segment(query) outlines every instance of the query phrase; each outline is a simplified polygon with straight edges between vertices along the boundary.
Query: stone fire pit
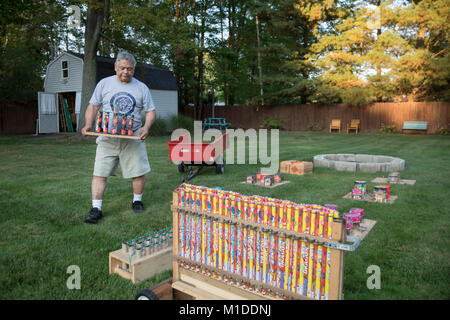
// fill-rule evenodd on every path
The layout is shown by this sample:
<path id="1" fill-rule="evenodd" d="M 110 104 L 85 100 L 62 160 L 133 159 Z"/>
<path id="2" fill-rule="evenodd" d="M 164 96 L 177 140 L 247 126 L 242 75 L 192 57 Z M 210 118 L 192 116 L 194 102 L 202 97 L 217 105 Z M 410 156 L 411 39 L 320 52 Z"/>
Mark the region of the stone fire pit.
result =
<path id="1" fill-rule="evenodd" d="M 339 171 L 345 171 L 354 172 L 358 171 L 365 172 L 373 172 L 382 171 L 391 172 L 403 170 L 405 169 L 405 160 L 395 157 L 378 155 L 358 154 L 323 154 L 314 156 L 314 167 L 323 167 L 333 169 Z"/>

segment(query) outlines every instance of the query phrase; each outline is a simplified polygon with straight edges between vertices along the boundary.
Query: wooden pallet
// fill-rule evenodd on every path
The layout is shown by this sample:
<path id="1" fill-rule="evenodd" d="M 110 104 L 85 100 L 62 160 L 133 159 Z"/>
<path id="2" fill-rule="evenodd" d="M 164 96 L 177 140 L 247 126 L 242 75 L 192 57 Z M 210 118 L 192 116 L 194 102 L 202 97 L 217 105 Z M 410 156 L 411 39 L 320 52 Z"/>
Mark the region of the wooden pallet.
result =
<path id="1" fill-rule="evenodd" d="M 129 139 L 137 140 L 141 140 L 139 136 L 126 135 L 122 135 L 105 133 L 90 132 L 86 132 L 85 134 L 91 136 L 104 136 L 112 138 Z"/>
<path id="2" fill-rule="evenodd" d="M 397 200 L 398 196 L 392 195 L 390 195 L 386 202 L 376 202 L 374 196 L 375 195 L 369 194 L 365 195 L 363 199 L 353 199 L 352 196 L 352 192 L 349 193 L 343 196 L 344 199 L 350 199 L 359 201 L 363 201 L 379 203 L 387 203 L 391 204 L 395 202 Z"/>
<path id="3" fill-rule="evenodd" d="M 374 179 L 370 182 L 377 183 L 387 184 L 385 183 L 393 184 L 397 184 L 414 185 L 416 182 L 416 180 L 414 180 L 400 179 L 398 183 L 393 183 L 387 178 L 381 178 L 379 177 Z"/>
<path id="4" fill-rule="evenodd" d="M 274 188 L 291 182 L 286 180 L 278 183 L 275 183 L 271 186 L 265 186 L 264 183 L 257 182 L 255 183 L 248 183 L 245 181 L 240 183 L 242 184 L 255 185 L 267 188 Z"/>

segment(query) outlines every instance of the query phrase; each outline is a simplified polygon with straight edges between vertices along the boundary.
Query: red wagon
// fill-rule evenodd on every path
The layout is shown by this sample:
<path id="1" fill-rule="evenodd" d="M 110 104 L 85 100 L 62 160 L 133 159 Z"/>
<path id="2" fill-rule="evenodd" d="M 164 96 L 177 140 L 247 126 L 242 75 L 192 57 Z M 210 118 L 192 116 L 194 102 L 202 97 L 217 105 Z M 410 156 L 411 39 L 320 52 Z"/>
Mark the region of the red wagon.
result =
<path id="1" fill-rule="evenodd" d="M 169 160 L 177 164 L 179 172 L 188 172 L 188 176 L 182 181 L 184 182 L 188 181 L 194 177 L 205 166 L 215 166 L 217 174 L 224 174 L 224 167 L 223 152 L 228 148 L 228 140 L 227 133 L 225 133 L 214 141 L 210 143 L 191 143 L 189 133 L 184 135 L 179 137 L 178 140 L 174 140 L 167 142 L 169 149 Z M 191 166 L 199 167 L 197 169 L 193 170 L 189 168 Z"/>

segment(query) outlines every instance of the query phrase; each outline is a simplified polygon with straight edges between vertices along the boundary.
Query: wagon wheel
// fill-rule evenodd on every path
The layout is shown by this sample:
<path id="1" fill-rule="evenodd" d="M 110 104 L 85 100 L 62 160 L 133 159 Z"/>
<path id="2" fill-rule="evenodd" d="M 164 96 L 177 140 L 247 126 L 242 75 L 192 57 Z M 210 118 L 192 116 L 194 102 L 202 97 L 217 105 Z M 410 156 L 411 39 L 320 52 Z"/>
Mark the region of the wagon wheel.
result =
<path id="1" fill-rule="evenodd" d="M 184 173 L 188 171 L 188 167 L 182 162 L 178 165 L 178 170 L 180 173 Z"/>
<path id="2" fill-rule="evenodd" d="M 155 293 L 151 290 L 147 289 L 145 289 L 141 291 L 136 295 L 135 300 L 159 300 L 159 299 Z"/>

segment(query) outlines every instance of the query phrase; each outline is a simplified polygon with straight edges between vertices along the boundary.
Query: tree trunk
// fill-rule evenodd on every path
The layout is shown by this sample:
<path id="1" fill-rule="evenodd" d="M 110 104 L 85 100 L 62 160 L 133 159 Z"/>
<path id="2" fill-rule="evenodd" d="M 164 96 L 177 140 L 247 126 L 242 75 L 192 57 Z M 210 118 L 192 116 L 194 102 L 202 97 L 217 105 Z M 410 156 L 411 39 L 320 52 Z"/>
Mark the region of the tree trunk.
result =
<path id="1" fill-rule="evenodd" d="M 96 58 L 98 46 L 100 38 L 102 22 L 103 22 L 104 12 L 105 0 L 98 0 L 89 2 L 89 6 L 87 12 L 87 19 L 85 32 L 84 60 L 82 82 L 81 106 L 78 130 L 79 133 L 85 124 L 85 112 L 90 99 L 97 83 L 96 79 L 97 71 L 97 65 Z"/>

